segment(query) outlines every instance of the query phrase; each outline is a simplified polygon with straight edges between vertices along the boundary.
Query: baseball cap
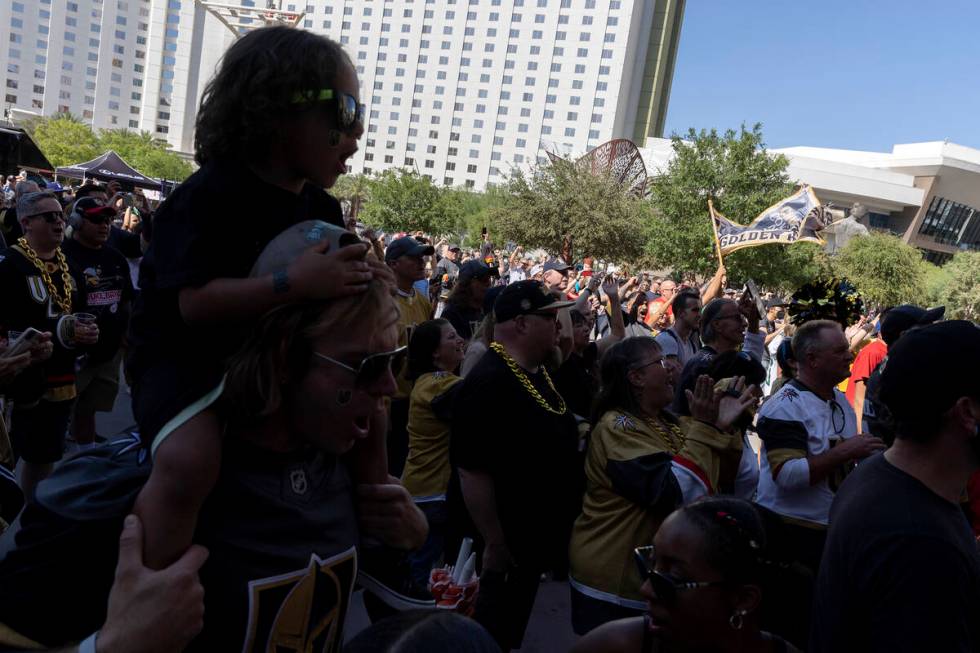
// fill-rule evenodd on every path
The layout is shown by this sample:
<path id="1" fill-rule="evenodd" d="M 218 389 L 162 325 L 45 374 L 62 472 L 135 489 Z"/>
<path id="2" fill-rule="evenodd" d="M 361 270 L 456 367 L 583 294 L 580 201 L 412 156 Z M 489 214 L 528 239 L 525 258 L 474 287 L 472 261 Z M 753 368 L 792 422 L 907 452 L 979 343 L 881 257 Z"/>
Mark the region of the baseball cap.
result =
<path id="1" fill-rule="evenodd" d="M 488 314 L 494 310 L 495 301 L 500 294 L 507 286 L 495 286 L 488 289 L 484 297 L 483 306 L 484 313 Z"/>
<path id="2" fill-rule="evenodd" d="M 362 242 L 356 235 L 335 225 L 317 220 L 307 220 L 287 228 L 272 240 L 265 248 L 252 268 L 250 276 L 261 277 L 284 269 L 304 251 L 326 239 L 330 242 L 329 252 L 338 248 Z"/>
<path id="3" fill-rule="evenodd" d="M 574 305 L 575 302 L 556 300 L 555 296 L 549 293 L 541 282 L 532 280 L 514 282 L 505 287 L 496 300 L 494 307 L 495 316 L 498 323 L 508 321 L 520 315 L 524 315 L 538 311 L 565 308 Z"/>
<path id="4" fill-rule="evenodd" d="M 980 328 L 965 320 L 952 320 L 924 326 L 905 333 L 889 350 L 881 378 L 880 397 L 895 418 L 916 419 L 940 416 L 952 407 L 956 400 L 964 396 L 980 398 L 980 375 L 976 374 L 980 366 Z"/>
<path id="5" fill-rule="evenodd" d="M 55 181 L 46 182 L 46 190 L 56 193 L 67 191 L 59 182 Z"/>
<path id="6" fill-rule="evenodd" d="M 76 213 L 83 217 L 89 218 L 102 215 L 114 217 L 116 213 L 115 209 L 102 203 L 101 201 L 93 197 L 83 197 L 76 202 L 73 208 L 73 213 Z"/>
<path id="7" fill-rule="evenodd" d="M 472 278 L 479 278 L 495 276 L 497 272 L 495 268 L 491 268 L 479 260 L 472 260 L 464 262 L 460 267 L 458 281 L 466 281 Z"/>
<path id="8" fill-rule="evenodd" d="M 532 277 L 543 272 L 543 266 L 539 264 L 531 266 L 529 273 Z"/>
<path id="9" fill-rule="evenodd" d="M 447 246 L 447 250 L 461 251 L 460 245 L 456 244 L 450 244 Z"/>
<path id="10" fill-rule="evenodd" d="M 564 263 L 562 260 L 553 259 L 546 262 L 543 267 L 544 272 L 550 271 L 565 272 L 569 270 L 570 266 Z"/>
<path id="11" fill-rule="evenodd" d="M 881 335 L 886 344 L 891 345 L 895 343 L 905 331 L 913 327 L 931 324 L 941 319 L 946 311 L 943 306 L 929 310 L 910 304 L 906 304 L 889 309 L 881 319 L 880 330 Z"/>
<path id="12" fill-rule="evenodd" d="M 389 262 L 397 259 L 403 256 L 425 256 L 434 254 L 434 247 L 417 241 L 414 237 L 409 236 L 405 236 L 392 241 L 388 246 L 385 253 L 385 260 Z"/>

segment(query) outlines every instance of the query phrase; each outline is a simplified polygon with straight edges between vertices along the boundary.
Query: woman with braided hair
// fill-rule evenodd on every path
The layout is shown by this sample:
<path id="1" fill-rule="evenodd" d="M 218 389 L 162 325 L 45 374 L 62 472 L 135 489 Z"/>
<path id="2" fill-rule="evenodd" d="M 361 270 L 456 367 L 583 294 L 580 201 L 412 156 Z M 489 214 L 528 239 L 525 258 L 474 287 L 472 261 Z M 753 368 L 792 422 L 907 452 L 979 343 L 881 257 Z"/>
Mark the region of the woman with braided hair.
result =
<path id="1" fill-rule="evenodd" d="M 634 560 L 644 579 L 642 592 L 647 602 L 647 611 L 644 615 L 610 622 L 592 631 L 573 646 L 572 653 L 681 652 L 706 651 L 752 653 L 792 653 L 799 650 L 779 636 L 765 631 L 760 626 L 760 613 L 771 577 L 783 569 L 769 561 L 762 517 L 750 503 L 734 498 L 712 497 L 690 504 L 674 512 L 664 520 L 651 545 L 638 546 L 634 551 Z"/>

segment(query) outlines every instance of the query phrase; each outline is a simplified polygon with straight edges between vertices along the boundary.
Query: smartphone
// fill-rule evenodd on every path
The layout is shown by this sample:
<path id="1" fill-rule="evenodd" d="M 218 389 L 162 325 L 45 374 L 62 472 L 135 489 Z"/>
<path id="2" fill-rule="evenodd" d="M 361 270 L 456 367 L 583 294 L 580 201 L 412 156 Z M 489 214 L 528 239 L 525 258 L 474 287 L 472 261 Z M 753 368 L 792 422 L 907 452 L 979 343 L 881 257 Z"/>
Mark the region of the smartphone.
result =
<path id="1" fill-rule="evenodd" d="M 10 358 L 18 356 L 23 353 L 27 352 L 42 333 L 39 330 L 29 327 L 17 337 L 0 356 L 3 358 Z"/>

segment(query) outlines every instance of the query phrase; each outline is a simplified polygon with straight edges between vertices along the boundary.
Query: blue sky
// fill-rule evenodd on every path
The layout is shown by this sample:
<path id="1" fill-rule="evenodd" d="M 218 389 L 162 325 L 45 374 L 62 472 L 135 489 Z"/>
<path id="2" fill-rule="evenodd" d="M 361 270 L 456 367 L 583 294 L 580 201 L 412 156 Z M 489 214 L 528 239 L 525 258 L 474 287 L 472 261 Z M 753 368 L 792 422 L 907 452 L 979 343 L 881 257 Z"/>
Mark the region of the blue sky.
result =
<path id="1" fill-rule="evenodd" d="M 980 149 L 980 0 L 688 0 L 664 134 L 685 133 L 689 127 L 722 129 L 761 121 L 768 147 L 803 145 L 890 152 L 892 144 L 944 139 Z"/>

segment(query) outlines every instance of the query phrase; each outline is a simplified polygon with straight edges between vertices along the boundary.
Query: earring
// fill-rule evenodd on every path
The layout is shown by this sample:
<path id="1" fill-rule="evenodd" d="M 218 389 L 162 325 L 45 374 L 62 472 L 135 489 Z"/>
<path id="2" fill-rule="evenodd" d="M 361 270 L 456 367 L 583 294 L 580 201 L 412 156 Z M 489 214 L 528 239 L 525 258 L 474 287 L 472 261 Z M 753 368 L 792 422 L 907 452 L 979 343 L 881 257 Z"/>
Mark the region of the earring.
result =
<path id="1" fill-rule="evenodd" d="M 744 623 L 744 616 L 748 612 L 744 610 L 738 610 L 733 613 L 730 618 L 729 621 L 730 626 L 735 630 L 742 630 Z"/>

